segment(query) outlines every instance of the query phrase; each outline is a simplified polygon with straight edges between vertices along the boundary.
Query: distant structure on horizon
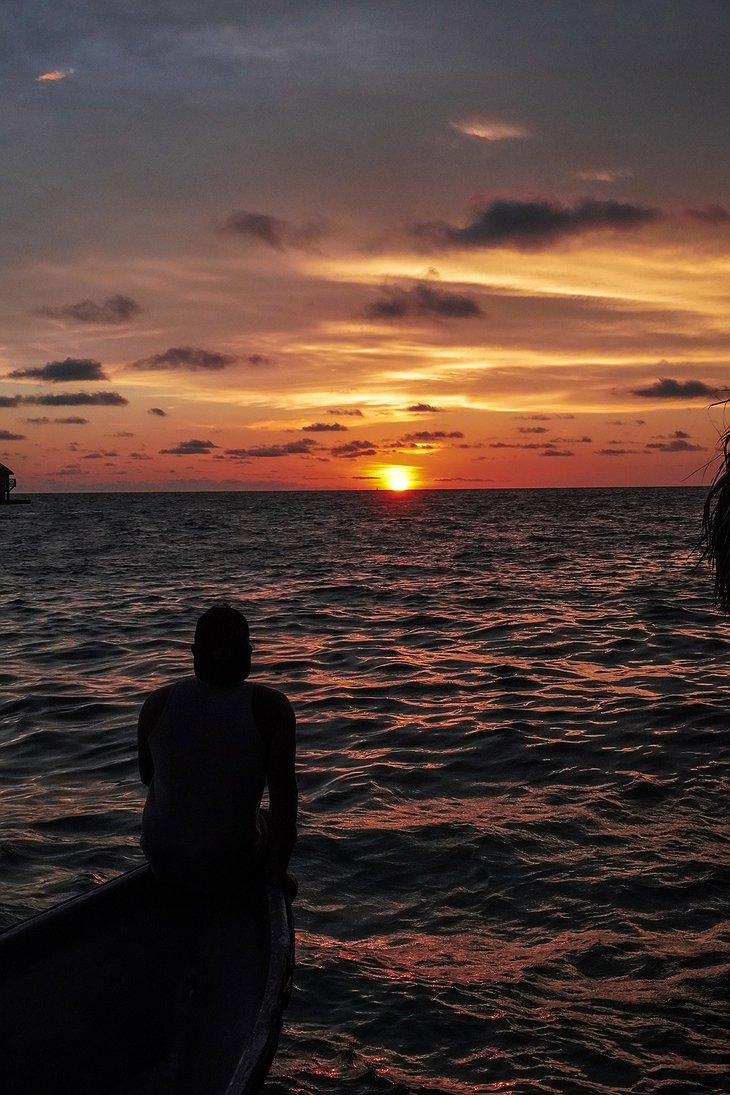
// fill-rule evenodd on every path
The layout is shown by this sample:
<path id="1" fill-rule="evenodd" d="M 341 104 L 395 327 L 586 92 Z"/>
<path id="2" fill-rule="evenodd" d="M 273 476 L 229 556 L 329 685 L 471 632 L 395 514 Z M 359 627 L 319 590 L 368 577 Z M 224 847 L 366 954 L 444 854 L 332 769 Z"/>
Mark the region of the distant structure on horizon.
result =
<path id="1" fill-rule="evenodd" d="M 0 505 L 15 504 L 30 504 L 31 499 L 27 498 L 12 497 L 11 492 L 16 488 L 16 481 L 13 471 L 0 462 Z"/>

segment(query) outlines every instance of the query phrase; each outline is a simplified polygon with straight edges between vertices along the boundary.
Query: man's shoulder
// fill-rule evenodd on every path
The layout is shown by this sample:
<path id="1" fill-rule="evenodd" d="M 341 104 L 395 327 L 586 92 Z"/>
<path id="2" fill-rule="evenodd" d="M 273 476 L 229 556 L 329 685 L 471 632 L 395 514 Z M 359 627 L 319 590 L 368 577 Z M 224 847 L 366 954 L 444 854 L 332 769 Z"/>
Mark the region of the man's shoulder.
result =
<path id="1" fill-rule="evenodd" d="M 252 687 L 252 702 L 256 713 L 268 718 L 285 719 L 289 720 L 294 717 L 293 709 L 289 700 L 285 694 L 278 690 L 266 685 L 251 681 Z"/>

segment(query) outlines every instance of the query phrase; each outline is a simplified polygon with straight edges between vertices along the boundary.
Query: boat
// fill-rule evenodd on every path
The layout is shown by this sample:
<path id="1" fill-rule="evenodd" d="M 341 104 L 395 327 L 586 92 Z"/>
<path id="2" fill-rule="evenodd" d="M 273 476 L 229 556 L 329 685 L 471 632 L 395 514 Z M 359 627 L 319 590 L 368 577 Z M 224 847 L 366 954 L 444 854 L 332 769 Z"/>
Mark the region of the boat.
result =
<path id="1" fill-rule="evenodd" d="M 294 937 L 290 903 L 283 891 L 260 883 L 244 894 L 205 896 L 162 886 L 145 865 L 15 926 L 0 935 L 0 1029 L 2 1041 L 1 1087 L 5 1095 L 230 1095 L 250 1095 L 262 1086 L 276 1051 L 284 1011 L 290 996 L 294 963 Z"/>

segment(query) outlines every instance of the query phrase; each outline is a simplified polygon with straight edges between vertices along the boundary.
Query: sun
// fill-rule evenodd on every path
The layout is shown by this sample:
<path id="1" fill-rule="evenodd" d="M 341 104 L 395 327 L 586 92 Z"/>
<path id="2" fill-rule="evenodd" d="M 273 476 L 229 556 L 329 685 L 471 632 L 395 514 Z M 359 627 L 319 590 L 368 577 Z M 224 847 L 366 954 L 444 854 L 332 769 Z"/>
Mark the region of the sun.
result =
<path id="1" fill-rule="evenodd" d="M 411 487 L 412 483 L 410 472 L 406 468 L 395 466 L 383 470 L 382 475 L 384 481 L 387 488 L 392 491 L 403 491 L 407 490 Z"/>

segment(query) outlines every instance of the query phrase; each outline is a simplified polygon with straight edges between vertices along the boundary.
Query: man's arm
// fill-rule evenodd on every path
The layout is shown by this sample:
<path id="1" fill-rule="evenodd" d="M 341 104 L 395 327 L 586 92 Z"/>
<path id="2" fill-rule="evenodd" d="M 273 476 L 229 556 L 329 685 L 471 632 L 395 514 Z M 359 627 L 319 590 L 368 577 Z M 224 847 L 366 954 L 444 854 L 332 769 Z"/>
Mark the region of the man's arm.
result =
<path id="1" fill-rule="evenodd" d="M 269 840 L 267 858 L 267 871 L 270 877 L 279 882 L 284 881 L 290 857 L 297 838 L 296 826 L 298 802 L 298 793 L 295 770 L 296 742 L 296 718 L 288 700 L 282 693 L 256 684 L 254 695 L 254 713 L 266 745 L 266 770 L 269 798 Z"/>
<path id="2" fill-rule="evenodd" d="M 145 701 L 140 712 L 138 723 L 138 758 L 141 783 L 150 786 L 154 769 L 152 757 L 149 745 L 149 737 L 162 714 L 168 695 L 170 686 L 166 686 L 150 694 Z"/>

